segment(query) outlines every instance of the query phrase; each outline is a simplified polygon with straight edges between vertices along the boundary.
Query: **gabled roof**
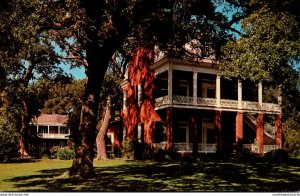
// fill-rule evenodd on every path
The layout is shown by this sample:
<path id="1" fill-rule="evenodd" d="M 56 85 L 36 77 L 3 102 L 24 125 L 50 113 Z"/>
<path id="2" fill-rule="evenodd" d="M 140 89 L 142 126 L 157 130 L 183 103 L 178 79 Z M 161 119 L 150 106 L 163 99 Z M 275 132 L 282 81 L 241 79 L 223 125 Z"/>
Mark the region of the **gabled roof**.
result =
<path id="1" fill-rule="evenodd" d="M 36 124 L 41 124 L 56 125 L 60 125 L 67 124 L 68 120 L 68 116 L 67 115 L 51 114 L 42 114 L 37 118 L 32 119 L 33 123 Z"/>

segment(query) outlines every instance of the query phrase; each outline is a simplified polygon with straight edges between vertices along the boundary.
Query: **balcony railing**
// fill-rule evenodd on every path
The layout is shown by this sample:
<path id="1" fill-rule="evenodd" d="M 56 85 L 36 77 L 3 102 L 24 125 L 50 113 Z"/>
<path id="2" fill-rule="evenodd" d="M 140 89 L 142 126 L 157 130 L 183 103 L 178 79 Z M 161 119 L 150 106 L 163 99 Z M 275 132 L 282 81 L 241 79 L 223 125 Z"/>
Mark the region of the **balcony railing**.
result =
<path id="1" fill-rule="evenodd" d="M 173 96 L 173 103 L 176 104 L 182 104 L 189 105 L 193 104 L 193 97 L 187 96 L 179 96 L 175 95 L 177 96 Z"/>
<path id="2" fill-rule="evenodd" d="M 67 136 L 71 135 L 69 134 L 54 134 L 42 133 L 38 133 L 38 137 L 45 139 L 68 139 Z"/>
<path id="3" fill-rule="evenodd" d="M 213 107 L 217 107 L 217 99 L 215 98 L 209 98 L 197 97 L 196 102 L 193 97 L 189 96 L 182 96 L 174 95 L 172 100 L 168 100 L 168 96 L 165 96 L 157 98 L 156 101 L 155 106 L 158 107 L 171 104 L 176 105 L 184 105 L 196 107 L 198 106 Z M 238 107 L 238 100 L 220 99 L 220 108 L 229 109 L 227 108 L 238 110 L 238 109 L 254 111 L 262 111 L 280 113 L 280 107 L 278 104 L 268 103 L 262 103 L 262 106 L 260 107 L 258 102 L 248 101 L 242 101 L 241 108 Z"/>
<path id="4" fill-rule="evenodd" d="M 214 98 L 206 98 L 198 97 L 197 100 L 197 105 L 206 106 L 216 106 L 216 99 Z"/>
<path id="5" fill-rule="evenodd" d="M 162 96 L 164 97 L 160 97 L 155 100 L 155 106 L 161 106 L 165 105 L 169 103 L 168 100 L 169 102 L 168 97 L 169 96 Z"/>

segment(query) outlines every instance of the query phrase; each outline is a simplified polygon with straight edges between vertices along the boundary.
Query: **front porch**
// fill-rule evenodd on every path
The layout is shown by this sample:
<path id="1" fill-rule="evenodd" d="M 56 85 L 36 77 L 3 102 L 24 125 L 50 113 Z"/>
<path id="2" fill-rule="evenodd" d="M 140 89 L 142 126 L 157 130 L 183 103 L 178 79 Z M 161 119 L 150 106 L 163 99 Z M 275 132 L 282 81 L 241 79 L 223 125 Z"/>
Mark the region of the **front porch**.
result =
<path id="1" fill-rule="evenodd" d="M 280 148 L 281 134 L 281 127 L 276 124 L 273 126 L 267 123 L 256 121 L 262 117 L 262 115 L 258 113 L 256 119 L 255 114 L 235 112 L 207 110 L 183 108 L 177 108 L 173 107 L 160 110 L 157 111 L 163 122 L 158 122 L 155 127 L 154 142 L 153 146 L 155 149 L 172 150 L 182 153 L 190 153 L 194 152 L 203 153 L 215 153 L 220 152 L 229 153 L 240 152 L 247 149 L 254 153 L 258 153 L 262 154 Z M 275 123 L 282 122 L 279 118 Z"/>

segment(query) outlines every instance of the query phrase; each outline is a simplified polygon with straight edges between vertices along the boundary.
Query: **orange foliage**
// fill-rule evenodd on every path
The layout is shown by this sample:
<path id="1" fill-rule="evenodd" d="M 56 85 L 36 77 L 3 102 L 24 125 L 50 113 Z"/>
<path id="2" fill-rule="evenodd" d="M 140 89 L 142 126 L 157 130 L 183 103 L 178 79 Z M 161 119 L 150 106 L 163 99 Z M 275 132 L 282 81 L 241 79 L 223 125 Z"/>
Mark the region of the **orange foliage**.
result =
<path id="1" fill-rule="evenodd" d="M 122 112 L 123 118 L 123 124 L 127 129 L 127 138 L 132 141 L 137 139 L 137 133 L 135 133 L 136 128 L 139 123 L 144 123 L 144 142 L 148 144 L 152 144 L 155 126 L 155 122 L 161 120 L 157 113 L 155 112 L 154 107 L 155 100 L 153 95 L 154 85 L 154 74 L 150 67 L 153 61 L 153 53 L 152 49 L 142 48 L 144 47 L 140 47 L 135 49 L 133 59 L 129 61 L 128 68 L 128 86 L 124 89 L 127 91 L 127 95 L 128 107 Z M 143 98 L 142 103 L 137 103 L 136 97 L 138 84 L 142 84 L 143 94 Z"/>

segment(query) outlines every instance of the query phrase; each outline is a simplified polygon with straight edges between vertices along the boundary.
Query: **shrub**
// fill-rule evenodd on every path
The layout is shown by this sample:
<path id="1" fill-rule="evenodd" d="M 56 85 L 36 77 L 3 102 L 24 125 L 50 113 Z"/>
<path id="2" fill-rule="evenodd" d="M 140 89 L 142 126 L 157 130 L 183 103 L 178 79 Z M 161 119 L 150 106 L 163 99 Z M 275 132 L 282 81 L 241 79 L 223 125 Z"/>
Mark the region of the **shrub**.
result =
<path id="1" fill-rule="evenodd" d="M 57 158 L 59 158 L 61 160 L 69 160 L 74 158 L 75 154 L 74 150 L 69 150 L 64 148 L 59 150 L 58 150 L 56 154 L 55 154 Z"/>
<path id="2" fill-rule="evenodd" d="M 290 152 L 289 153 L 289 157 L 291 158 L 300 159 L 300 148 L 293 150 Z"/>
<path id="3" fill-rule="evenodd" d="M 125 141 L 125 139 L 122 143 L 121 150 L 121 155 L 123 158 L 130 159 L 134 159 L 134 149 L 133 142 Z"/>
<path id="4" fill-rule="evenodd" d="M 273 150 L 265 154 L 265 158 L 267 161 L 274 162 L 278 162 L 280 163 L 288 161 L 289 159 L 288 153 L 284 150 L 283 149 L 279 149 L 277 150 Z"/>

